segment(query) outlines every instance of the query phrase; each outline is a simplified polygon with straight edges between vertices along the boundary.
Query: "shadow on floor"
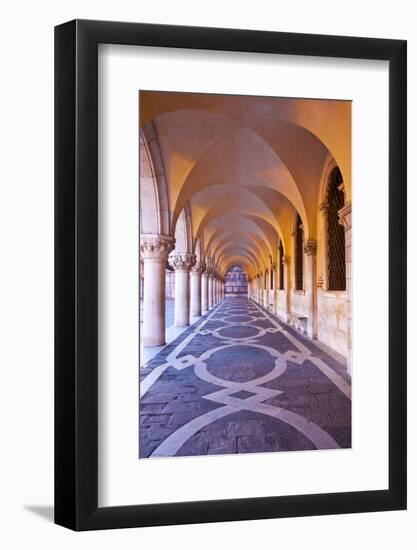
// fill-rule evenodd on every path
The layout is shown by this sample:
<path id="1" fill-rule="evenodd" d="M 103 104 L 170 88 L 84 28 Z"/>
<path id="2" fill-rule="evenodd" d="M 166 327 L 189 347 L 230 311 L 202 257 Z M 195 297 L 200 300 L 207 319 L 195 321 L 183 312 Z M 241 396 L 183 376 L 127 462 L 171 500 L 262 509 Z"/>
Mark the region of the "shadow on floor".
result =
<path id="1" fill-rule="evenodd" d="M 51 505 L 26 505 L 25 504 L 24 509 L 42 518 L 51 523 L 54 521 L 54 507 Z"/>

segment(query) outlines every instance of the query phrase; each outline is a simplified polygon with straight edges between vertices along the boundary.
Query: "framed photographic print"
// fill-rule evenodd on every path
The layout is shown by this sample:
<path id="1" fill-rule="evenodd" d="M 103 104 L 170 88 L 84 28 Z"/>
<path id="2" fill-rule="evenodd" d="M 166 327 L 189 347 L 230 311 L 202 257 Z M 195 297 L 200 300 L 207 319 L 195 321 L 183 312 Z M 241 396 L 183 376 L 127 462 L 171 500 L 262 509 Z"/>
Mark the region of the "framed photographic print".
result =
<path id="1" fill-rule="evenodd" d="M 55 522 L 79 531 L 83 530 L 405 509 L 406 503 L 406 41 L 92 21 L 71 21 L 55 28 L 56 333 L 55 390 Z"/>

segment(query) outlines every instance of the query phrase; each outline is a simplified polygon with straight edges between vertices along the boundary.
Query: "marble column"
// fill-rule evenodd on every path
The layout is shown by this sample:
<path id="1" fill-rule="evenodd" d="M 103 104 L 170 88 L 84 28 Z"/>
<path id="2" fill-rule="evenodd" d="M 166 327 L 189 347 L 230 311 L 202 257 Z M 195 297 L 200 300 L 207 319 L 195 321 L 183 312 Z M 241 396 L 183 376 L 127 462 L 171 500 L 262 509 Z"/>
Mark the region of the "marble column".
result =
<path id="1" fill-rule="evenodd" d="M 317 241 L 311 239 L 304 242 L 304 252 L 306 255 L 306 275 L 305 279 L 306 283 L 307 317 L 307 333 L 310 338 L 317 338 L 317 303 L 316 280 L 316 263 Z"/>
<path id="2" fill-rule="evenodd" d="M 273 298 L 272 302 L 272 313 L 277 314 L 278 306 L 278 273 L 277 264 L 273 263 L 271 265 L 271 269 L 273 273 L 273 285 L 272 294 Z"/>
<path id="3" fill-rule="evenodd" d="M 284 283 L 285 305 L 285 309 L 286 321 L 289 322 L 291 321 L 291 263 L 290 258 L 287 254 L 282 257 L 282 262 L 284 266 Z"/>
<path id="4" fill-rule="evenodd" d="M 201 280 L 201 306 L 202 314 L 204 315 L 209 309 L 209 291 L 208 293 L 209 287 L 209 273 L 207 270 L 202 273 Z"/>
<path id="5" fill-rule="evenodd" d="M 208 284 L 208 309 L 210 310 L 214 307 L 213 298 L 213 288 L 215 276 L 215 274 L 211 272 L 209 273 Z"/>
<path id="6" fill-rule="evenodd" d="M 339 210 L 339 222 L 344 226 L 345 232 L 345 251 L 346 273 L 346 305 L 347 327 L 347 370 L 350 375 L 352 371 L 352 298 L 351 251 L 352 212 L 351 205 L 350 202 Z"/>
<path id="7" fill-rule="evenodd" d="M 262 305 L 262 273 L 258 274 L 257 283 L 257 300 L 259 305 Z"/>
<path id="8" fill-rule="evenodd" d="M 175 270 L 175 326 L 188 326 L 190 323 L 190 287 L 189 274 L 191 267 L 195 264 L 196 256 L 192 254 L 184 253 L 170 255 L 169 260 L 170 264 Z"/>
<path id="9" fill-rule="evenodd" d="M 215 274 L 213 274 L 212 289 L 212 306 L 214 307 L 216 304 L 216 293 L 217 275 Z"/>
<path id="10" fill-rule="evenodd" d="M 160 346 L 165 344 L 165 268 L 169 252 L 173 249 L 175 241 L 173 237 L 166 235 L 146 235 L 141 235 L 140 242 L 140 249 L 141 261 L 143 261 L 143 273 L 144 277 L 143 288 L 143 315 L 142 340 L 144 346 Z"/>
<path id="11" fill-rule="evenodd" d="M 202 262 L 196 262 L 196 264 L 191 267 L 190 278 L 190 311 L 192 317 L 198 317 L 202 315 L 202 302 L 201 279 L 201 275 L 205 268 L 205 264 Z"/>

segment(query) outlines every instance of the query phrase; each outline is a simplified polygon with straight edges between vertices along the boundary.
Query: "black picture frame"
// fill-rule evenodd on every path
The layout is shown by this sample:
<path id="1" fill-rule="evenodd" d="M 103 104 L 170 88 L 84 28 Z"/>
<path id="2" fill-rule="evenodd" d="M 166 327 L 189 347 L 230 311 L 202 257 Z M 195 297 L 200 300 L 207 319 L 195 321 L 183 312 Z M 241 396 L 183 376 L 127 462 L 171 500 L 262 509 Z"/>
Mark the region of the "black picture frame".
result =
<path id="1" fill-rule="evenodd" d="M 55 27 L 55 523 L 76 530 L 85 530 L 333 514 L 406 509 L 406 111 L 406 41 L 381 39 L 315 35 L 213 28 L 205 28 L 97 21 L 74 20 Z M 98 313 L 98 44 L 117 44 L 346 58 L 389 61 L 389 474 L 389 488 L 385 490 L 300 495 L 113 507 L 98 507 Z"/>

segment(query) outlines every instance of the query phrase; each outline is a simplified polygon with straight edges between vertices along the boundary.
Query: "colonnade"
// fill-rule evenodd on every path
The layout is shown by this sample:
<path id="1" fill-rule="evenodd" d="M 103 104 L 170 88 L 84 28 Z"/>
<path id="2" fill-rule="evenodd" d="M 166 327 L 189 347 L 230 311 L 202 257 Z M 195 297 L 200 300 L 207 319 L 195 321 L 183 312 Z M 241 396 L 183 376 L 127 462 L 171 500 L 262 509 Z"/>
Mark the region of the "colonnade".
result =
<path id="1" fill-rule="evenodd" d="M 294 316 L 292 310 L 292 301 L 294 301 L 292 294 L 299 294 L 303 296 L 306 324 L 305 330 L 310 338 L 317 338 L 317 300 L 316 277 L 316 262 L 317 244 L 316 240 L 311 239 L 304 242 L 303 249 L 305 260 L 304 289 L 299 291 L 292 288 L 291 267 L 292 265 L 290 256 L 286 255 L 282 257 L 284 281 L 280 282 L 280 273 L 279 266 L 272 264 L 269 268 L 274 270 L 273 283 L 273 288 L 270 289 L 269 269 L 260 272 L 249 282 L 249 297 L 266 309 L 270 310 L 276 315 L 282 318 L 289 323 L 294 323 Z"/>
<path id="2" fill-rule="evenodd" d="M 200 317 L 217 305 L 224 297 L 224 278 L 214 269 L 208 267 L 203 261 L 198 261 L 196 255 L 187 253 L 175 253 L 170 254 L 174 247 L 174 240 L 171 236 L 163 235 L 142 235 L 140 242 L 141 260 L 143 264 L 144 281 L 143 294 L 143 316 L 142 339 L 144 346 L 159 346 L 165 344 L 165 269 L 167 260 L 175 271 L 175 326 L 182 327 L 190 325 L 191 318 Z"/>
<path id="3" fill-rule="evenodd" d="M 248 286 L 248 294 L 251 299 L 289 324 L 294 325 L 306 332 L 309 337 L 321 339 L 326 337 L 325 343 L 332 346 L 334 336 L 328 328 L 329 324 L 326 318 L 329 314 L 320 304 L 320 300 L 326 297 L 326 302 L 334 304 L 333 318 L 339 313 L 339 325 L 347 336 L 345 351 L 347 359 L 347 370 L 351 373 L 352 353 L 352 294 L 351 271 L 351 230 L 352 226 L 351 203 L 347 203 L 339 212 L 339 223 L 345 228 L 345 246 L 346 290 L 337 292 L 328 290 L 322 283 L 323 275 L 317 278 L 317 271 L 324 274 L 326 279 L 327 258 L 326 254 L 322 260 L 323 265 L 317 270 L 317 242 L 314 238 L 303 242 L 303 289 L 297 289 L 295 282 L 295 263 L 294 256 L 282 255 L 282 269 L 277 265 L 271 263 L 269 267 L 266 266 L 250 279 Z M 343 296 L 344 306 L 340 314 L 340 300 Z M 272 280 L 273 284 L 271 289 L 270 269 L 274 274 Z M 326 245 L 327 232 L 323 236 Z M 282 274 L 283 280 L 279 280 Z M 322 207 L 321 211 L 326 212 Z"/>

